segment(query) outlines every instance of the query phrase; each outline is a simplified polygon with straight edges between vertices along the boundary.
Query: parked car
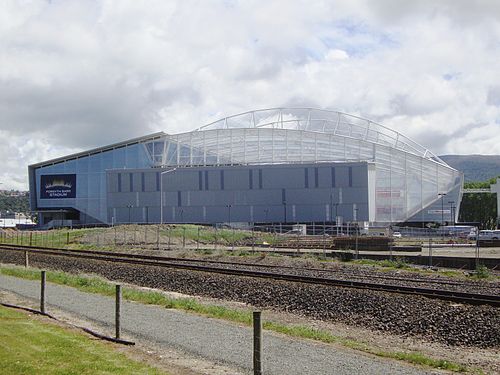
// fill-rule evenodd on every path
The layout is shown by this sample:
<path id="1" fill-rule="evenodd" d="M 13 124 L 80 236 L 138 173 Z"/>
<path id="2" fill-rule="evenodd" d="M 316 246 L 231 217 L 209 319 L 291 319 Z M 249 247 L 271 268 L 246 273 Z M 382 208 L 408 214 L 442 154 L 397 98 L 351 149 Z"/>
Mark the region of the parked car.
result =
<path id="1" fill-rule="evenodd" d="M 499 240 L 500 238 L 500 230 L 483 230 L 479 231 L 479 240 Z M 476 240 L 476 234 L 475 232 L 471 232 L 468 236 L 467 238 L 470 240 Z"/>
<path id="2" fill-rule="evenodd" d="M 402 236 L 403 235 L 399 232 L 393 232 L 392 237 L 397 238 L 401 238 Z"/>

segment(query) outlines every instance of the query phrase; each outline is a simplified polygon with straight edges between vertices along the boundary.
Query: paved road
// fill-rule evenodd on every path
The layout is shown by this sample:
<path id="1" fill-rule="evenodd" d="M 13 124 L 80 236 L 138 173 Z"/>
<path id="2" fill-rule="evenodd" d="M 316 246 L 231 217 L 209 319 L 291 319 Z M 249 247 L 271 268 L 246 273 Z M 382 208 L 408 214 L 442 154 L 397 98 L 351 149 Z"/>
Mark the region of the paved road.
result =
<path id="1" fill-rule="evenodd" d="M 124 334 L 134 339 L 146 339 L 164 347 L 174 347 L 220 364 L 226 364 L 237 368 L 244 373 L 252 373 L 252 329 L 227 322 L 154 306 L 128 302 L 122 304 L 122 326 Z M 294 339 L 264 331 L 264 373 L 268 375 L 371 374 L 395 374 L 416 375 L 432 373 L 398 362 L 376 358 L 331 345 L 316 343 L 311 341 Z M 114 298 L 80 292 L 73 288 L 56 285 L 48 283 L 47 288 L 47 309 L 49 313 L 52 306 L 105 326 L 112 332 L 114 321 Z M 31 299 L 37 299 L 39 295 L 39 282 L 26 280 L 0 275 L 0 290 L 6 290 Z"/>

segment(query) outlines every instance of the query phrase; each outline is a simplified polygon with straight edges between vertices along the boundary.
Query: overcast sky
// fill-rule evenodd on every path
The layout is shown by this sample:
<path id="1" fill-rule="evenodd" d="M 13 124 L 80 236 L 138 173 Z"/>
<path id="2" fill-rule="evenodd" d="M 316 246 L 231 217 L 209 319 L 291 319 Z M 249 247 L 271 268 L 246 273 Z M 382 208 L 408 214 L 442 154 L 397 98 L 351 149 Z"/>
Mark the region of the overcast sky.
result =
<path id="1" fill-rule="evenodd" d="M 286 106 L 307 106 L 338 110 L 363 116 L 400 131 L 438 154 L 500 154 L 500 1 L 449 0 L 415 1 L 390 0 L 342 1 L 286 0 L 239 1 L 179 0 L 53 1 L 2 0 L 0 4 L 0 166 L 0 188 L 27 189 L 27 165 L 32 163 L 162 130 L 169 133 L 188 131 L 225 116 L 253 109 Z"/>

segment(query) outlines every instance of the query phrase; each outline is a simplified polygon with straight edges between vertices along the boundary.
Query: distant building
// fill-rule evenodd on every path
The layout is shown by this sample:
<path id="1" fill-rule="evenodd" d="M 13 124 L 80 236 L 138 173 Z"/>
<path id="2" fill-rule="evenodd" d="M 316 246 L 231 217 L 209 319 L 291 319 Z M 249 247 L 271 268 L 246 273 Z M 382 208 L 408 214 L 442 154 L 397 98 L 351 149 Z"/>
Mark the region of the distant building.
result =
<path id="1" fill-rule="evenodd" d="M 225 118 L 190 132 L 171 135 L 162 132 L 39 163 L 29 166 L 30 199 L 32 211 L 37 211 L 41 225 L 59 221 L 83 224 L 96 223 L 203 223 L 238 222 L 248 223 L 365 222 L 384 225 L 403 222 L 436 222 L 457 220 L 462 192 L 463 175 L 424 147 L 395 131 L 369 120 L 339 112 L 307 109 L 272 109 L 253 111 Z"/>
<path id="2" fill-rule="evenodd" d="M 0 219 L 0 229 L 5 228 L 12 228 L 21 227 L 25 228 L 27 226 L 34 226 L 35 224 L 31 219 L 23 215 L 17 215 L 19 216 L 11 217 L 13 216 L 7 217 L 1 216 Z"/>

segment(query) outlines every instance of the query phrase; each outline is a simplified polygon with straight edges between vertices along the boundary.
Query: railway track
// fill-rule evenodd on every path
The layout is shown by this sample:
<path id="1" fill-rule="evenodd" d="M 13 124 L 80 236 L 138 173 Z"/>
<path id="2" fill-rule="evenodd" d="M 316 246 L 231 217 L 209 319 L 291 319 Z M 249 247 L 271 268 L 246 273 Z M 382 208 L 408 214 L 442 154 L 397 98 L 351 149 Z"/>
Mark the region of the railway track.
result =
<path id="1" fill-rule="evenodd" d="M 410 295 L 416 295 L 461 303 L 480 305 L 500 306 L 500 298 L 498 294 L 473 293 L 433 288 L 428 288 L 378 283 L 364 281 L 339 279 L 340 278 L 303 275 L 283 272 L 282 270 L 297 271 L 299 267 L 248 264 L 244 263 L 195 259 L 188 259 L 124 253 L 83 250 L 73 250 L 1 244 L 0 249 L 4 250 L 34 253 L 44 255 L 69 257 L 110 262 L 162 267 L 177 269 L 238 276 L 261 278 L 303 283 L 352 288 L 373 290 Z M 322 272 L 327 271 L 322 269 L 313 269 Z M 439 283 L 438 279 L 431 282 Z M 271 270 L 278 271 L 282 272 L 270 272 Z M 248 268 L 262 268 L 260 269 L 249 269 Z M 238 268 L 234 266 L 247 268 Z"/>

